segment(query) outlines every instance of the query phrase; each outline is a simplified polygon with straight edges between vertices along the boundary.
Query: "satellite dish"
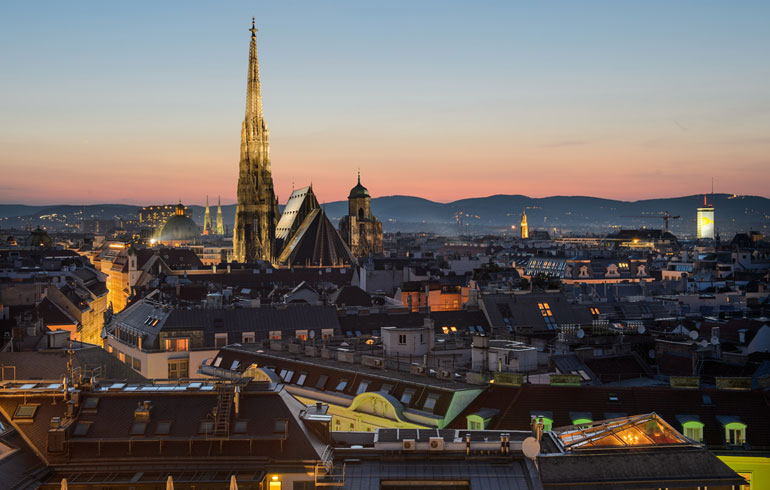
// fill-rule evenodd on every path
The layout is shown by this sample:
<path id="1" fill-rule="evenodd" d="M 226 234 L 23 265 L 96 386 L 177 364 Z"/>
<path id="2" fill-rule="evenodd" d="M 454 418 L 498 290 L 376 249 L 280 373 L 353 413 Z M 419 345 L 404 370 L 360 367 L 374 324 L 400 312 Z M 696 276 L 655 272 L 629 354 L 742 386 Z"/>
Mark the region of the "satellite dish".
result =
<path id="1" fill-rule="evenodd" d="M 703 339 L 700 344 L 703 348 L 707 347 L 709 343 L 708 342 L 707 340 Z"/>
<path id="2" fill-rule="evenodd" d="M 650 349 L 648 352 L 648 357 L 651 359 L 655 359 L 656 355 L 656 353 L 654 349 Z"/>
<path id="3" fill-rule="evenodd" d="M 522 443 L 522 451 L 525 456 L 530 459 L 534 460 L 538 456 L 540 452 L 541 446 L 539 441 L 533 437 L 527 437 Z"/>
<path id="4" fill-rule="evenodd" d="M 316 335 L 315 331 L 311 330 L 309 333 L 309 335 L 310 339 L 314 339 Z"/>
<path id="5" fill-rule="evenodd" d="M 637 330 L 638 333 L 640 334 L 644 334 L 646 331 L 646 327 L 644 325 L 640 325 Z"/>
<path id="6" fill-rule="evenodd" d="M 699 335 L 697 331 L 695 330 L 691 330 L 693 331 L 690 331 L 689 335 L 692 340 L 697 340 Z"/>
<path id="7" fill-rule="evenodd" d="M 719 338 L 717 337 L 712 337 L 711 340 L 711 344 L 714 345 L 718 345 L 719 343 Z"/>
<path id="8" fill-rule="evenodd" d="M 579 329 L 577 332 L 577 338 L 579 339 L 583 339 L 585 336 L 585 332 L 583 329 Z"/>

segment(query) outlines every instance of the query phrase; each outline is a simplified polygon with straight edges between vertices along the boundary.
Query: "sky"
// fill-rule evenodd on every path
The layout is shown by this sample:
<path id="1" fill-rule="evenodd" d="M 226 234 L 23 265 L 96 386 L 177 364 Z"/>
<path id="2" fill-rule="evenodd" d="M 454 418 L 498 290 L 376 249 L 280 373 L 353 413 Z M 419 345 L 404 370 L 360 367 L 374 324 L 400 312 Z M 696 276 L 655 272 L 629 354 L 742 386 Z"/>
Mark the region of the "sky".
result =
<path id="1" fill-rule="evenodd" d="M 694 1 L 436 1 L 342 2 L 192 1 L 0 2 L 0 203 L 50 204 L 203 202 L 221 195 L 222 203 L 235 203 L 241 126 L 243 120 L 251 17 L 256 16 L 264 112 L 270 130 L 273 177 L 278 198 L 283 204 L 293 189 L 312 183 L 320 202 L 346 199 L 359 171 L 372 196 L 413 195 L 441 202 L 498 194 L 521 194 L 529 196 L 584 195 L 626 200 L 692 195 L 710 191 L 713 176 L 717 192 L 770 196 L 770 2 Z"/>

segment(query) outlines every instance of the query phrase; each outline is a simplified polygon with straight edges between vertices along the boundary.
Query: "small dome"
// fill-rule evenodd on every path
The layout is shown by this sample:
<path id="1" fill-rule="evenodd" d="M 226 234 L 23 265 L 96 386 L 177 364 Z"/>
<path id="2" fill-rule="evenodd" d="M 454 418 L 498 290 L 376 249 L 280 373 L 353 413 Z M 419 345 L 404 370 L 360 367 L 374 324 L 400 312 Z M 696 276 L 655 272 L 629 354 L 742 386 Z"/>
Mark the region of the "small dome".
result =
<path id="1" fill-rule="evenodd" d="M 348 199 L 359 198 L 369 198 L 370 196 L 367 188 L 361 185 L 360 178 L 360 174 L 359 172 L 357 185 L 351 189 Z"/>
<path id="2" fill-rule="evenodd" d="M 167 220 L 160 232 L 158 240 L 161 241 L 175 241 L 194 240 L 200 237 L 200 231 L 194 221 L 182 214 L 176 214 Z"/>
<path id="3" fill-rule="evenodd" d="M 28 238 L 26 240 L 26 246 L 35 247 L 42 247 L 46 248 L 52 246 L 52 240 L 47 233 L 47 232 L 38 227 L 36 230 L 32 231 Z"/>

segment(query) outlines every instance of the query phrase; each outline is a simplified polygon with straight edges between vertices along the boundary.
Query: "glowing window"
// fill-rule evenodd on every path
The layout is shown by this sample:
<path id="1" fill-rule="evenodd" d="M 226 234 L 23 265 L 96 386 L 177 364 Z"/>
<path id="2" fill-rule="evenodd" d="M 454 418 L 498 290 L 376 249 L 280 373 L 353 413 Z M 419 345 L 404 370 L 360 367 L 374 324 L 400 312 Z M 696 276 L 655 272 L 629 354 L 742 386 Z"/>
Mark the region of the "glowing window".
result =
<path id="1" fill-rule="evenodd" d="M 165 351 L 189 351 L 189 338 L 173 338 L 171 339 L 165 339 Z"/>

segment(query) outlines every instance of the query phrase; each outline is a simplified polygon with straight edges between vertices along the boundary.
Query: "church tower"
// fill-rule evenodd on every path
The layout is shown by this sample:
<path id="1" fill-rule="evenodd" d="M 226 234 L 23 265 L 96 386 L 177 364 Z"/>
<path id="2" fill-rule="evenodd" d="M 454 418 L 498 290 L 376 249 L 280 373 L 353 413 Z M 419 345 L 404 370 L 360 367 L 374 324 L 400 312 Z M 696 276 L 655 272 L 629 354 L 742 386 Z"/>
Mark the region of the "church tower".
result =
<path id="1" fill-rule="evenodd" d="M 218 199 L 218 203 L 216 219 L 216 234 L 221 236 L 225 234 L 224 228 L 222 211 L 221 206 L 221 195 Z"/>
<path id="2" fill-rule="evenodd" d="M 246 111 L 241 133 L 241 148 L 237 194 L 237 203 L 234 230 L 234 258 L 236 262 L 247 263 L 261 260 L 272 261 L 277 253 L 273 249 L 278 213 L 278 203 L 274 193 L 269 150 L 269 131 L 263 115 L 256 42 L 256 29 L 252 18 L 247 86 Z"/>
<path id="3" fill-rule="evenodd" d="M 520 226 L 521 236 L 522 239 L 526 239 L 529 237 L 528 232 L 528 228 L 526 212 L 524 210 L 523 212 Z"/>
<path id="4" fill-rule="evenodd" d="M 204 224 L 203 235 L 210 235 L 212 230 L 212 224 L 208 196 L 206 196 L 206 206 L 204 216 Z"/>
<path id="5" fill-rule="evenodd" d="M 362 257 L 382 253 L 383 249 L 383 238 L 382 223 L 371 213 L 371 198 L 367 188 L 361 184 L 359 171 L 357 185 L 351 189 L 348 199 L 349 214 L 341 218 L 339 227 L 341 236 L 355 257 Z"/>

